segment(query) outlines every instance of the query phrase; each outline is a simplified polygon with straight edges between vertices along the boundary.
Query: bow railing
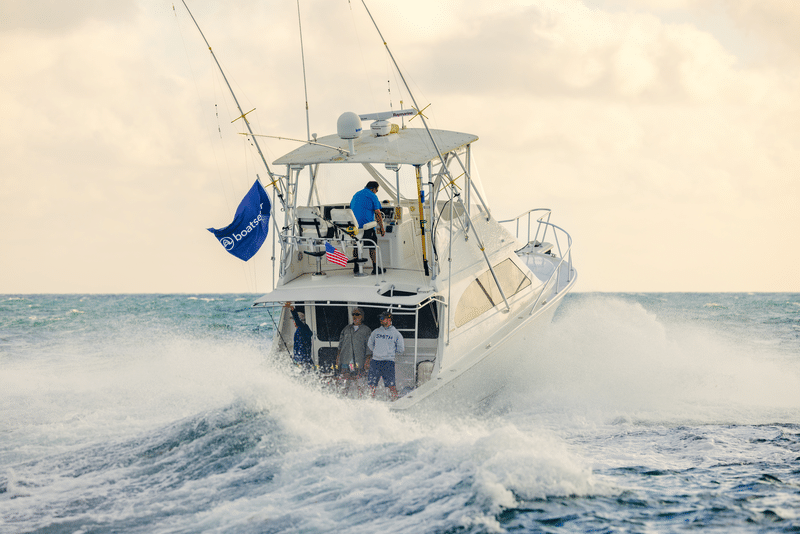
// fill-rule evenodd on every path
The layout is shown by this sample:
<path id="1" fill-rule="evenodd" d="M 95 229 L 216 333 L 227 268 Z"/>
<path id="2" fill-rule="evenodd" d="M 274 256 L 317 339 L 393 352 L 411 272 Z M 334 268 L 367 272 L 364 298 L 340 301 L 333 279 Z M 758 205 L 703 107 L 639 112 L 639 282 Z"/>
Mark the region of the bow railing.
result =
<path id="1" fill-rule="evenodd" d="M 566 230 L 550 222 L 551 210 L 546 208 L 536 208 L 527 211 L 511 219 L 498 221 L 502 224 L 514 224 L 514 236 L 521 241 L 523 234 L 526 245 L 534 248 L 541 247 L 545 244 L 545 240 L 549 234 L 554 243 L 557 255 L 560 260 L 539 294 L 532 308 L 531 314 L 536 307 L 546 290 L 554 285 L 553 291 L 557 294 L 562 286 L 570 283 L 574 275 L 571 256 L 572 238 Z M 562 281 L 562 272 L 565 272 L 566 279 Z M 562 241 L 566 245 L 562 250 Z"/>

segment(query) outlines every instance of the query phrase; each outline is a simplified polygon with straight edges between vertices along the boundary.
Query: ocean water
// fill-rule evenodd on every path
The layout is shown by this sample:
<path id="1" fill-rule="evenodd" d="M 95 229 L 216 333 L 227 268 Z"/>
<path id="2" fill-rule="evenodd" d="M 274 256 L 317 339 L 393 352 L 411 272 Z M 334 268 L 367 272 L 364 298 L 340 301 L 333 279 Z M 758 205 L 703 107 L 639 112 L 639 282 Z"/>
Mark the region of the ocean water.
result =
<path id="1" fill-rule="evenodd" d="M 387 402 L 342 399 L 317 383 L 297 377 L 284 360 L 270 356 L 272 319 L 262 311 L 248 308 L 254 295 L 2 295 L 0 308 L 0 533 L 308 533 L 672 532 L 800 532 L 800 294 L 569 294 L 540 343 L 519 349 L 524 358 L 505 389 L 473 415 L 392 413 Z"/>

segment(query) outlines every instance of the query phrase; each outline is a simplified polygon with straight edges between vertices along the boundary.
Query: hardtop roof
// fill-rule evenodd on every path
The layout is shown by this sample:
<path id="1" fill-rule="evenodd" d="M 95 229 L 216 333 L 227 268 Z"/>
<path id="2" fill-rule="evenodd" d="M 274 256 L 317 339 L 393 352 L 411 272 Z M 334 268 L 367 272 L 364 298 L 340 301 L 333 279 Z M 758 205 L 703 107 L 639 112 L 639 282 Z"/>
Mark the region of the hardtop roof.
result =
<path id="1" fill-rule="evenodd" d="M 288 153 L 274 161 L 274 165 L 304 165 L 334 163 L 371 163 L 423 165 L 438 158 L 439 156 L 426 130 L 421 128 L 407 128 L 385 136 L 377 136 L 371 132 L 364 132 L 354 142 L 355 154 L 348 155 L 348 141 L 336 135 L 330 135 L 317 139 L 317 143 L 341 148 L 345 153 L 317 144 L 306 144 Z M 445 130 L 430 130 L 442 155 L 479 140 L 477 135 Z"/>

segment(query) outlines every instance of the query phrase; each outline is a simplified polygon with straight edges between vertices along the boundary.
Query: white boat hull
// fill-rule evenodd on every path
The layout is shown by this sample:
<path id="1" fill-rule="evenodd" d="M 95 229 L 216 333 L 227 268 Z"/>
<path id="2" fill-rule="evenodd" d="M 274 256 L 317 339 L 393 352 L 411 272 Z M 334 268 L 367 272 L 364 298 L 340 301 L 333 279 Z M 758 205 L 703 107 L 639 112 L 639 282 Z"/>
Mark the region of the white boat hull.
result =
<path id="1" fill-rule="evenodd" d="M 487 339 L 485 343 L 458 360 L 453 367 L 442 369 L 434 378 L 392 404 L 391 409 L 397 411 L 472 411 L 505 387 L 517 364 L 529 355 L 528 349 L 536 344 L 536 340 L 549 325 L 563 298 L 575 283 L 577 276 L 573 274 L 569 284 L 564 287 L 544 305 L 531 314 L 529 307 L 507 322 L 508 328 L 502 328 Z"/>

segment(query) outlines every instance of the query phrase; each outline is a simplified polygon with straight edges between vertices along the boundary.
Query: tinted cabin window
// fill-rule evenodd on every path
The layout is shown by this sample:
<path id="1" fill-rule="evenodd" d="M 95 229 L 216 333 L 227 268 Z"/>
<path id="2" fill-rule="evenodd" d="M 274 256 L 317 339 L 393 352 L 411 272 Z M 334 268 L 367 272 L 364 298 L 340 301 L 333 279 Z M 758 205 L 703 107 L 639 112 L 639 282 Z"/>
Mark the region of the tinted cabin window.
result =
<path id="1" fill-rule="evenodd" d="M 333 303 L 330 305 L 318 305 L 315 307 L 316 329 L 315 334 L 320 341 L 338 341 L 342 329 L 349 323 L 349 319 L 347 303 L 342 302 L 340 303 Z"/>
<path id="2" fill-rule="evenodd" d="M 431 302 L 420 310 L 419 335 L 420 338 L 431 339 L 436 339 L 439 335 L 438 311 L 435 302 Z"/>
<path id="3" fill-rule="evenodd" d="M 348 304 L 344 302 L 335 302 L 328 305 L 315 305 L 314 310 L 316 322 L 314 333 L 319 341 L 328 342 L 337 342 L 343 328 L 351 322 L 349 312 Z M 435 303 L 429 303 L 419 310 L 419 318 L 418 331 L 420 339 L 436 339 L 439 334 L 439 330 L 437 310 Z M 413 338 L 413 333 L 415 322 L 414 309 L 394 308 L 392 325 L 399 330 L 405 338 Z M 379 316 L 386 308 L 375 308 L 362 304 L 358 305 L 364 313 L 363 323 L 374 330 L 380 327 Z M 297 311 L 301 311 L 301 307 L 296 307 Z"/>
<path id="4" fill-rule="evenodd" d="M 419 310 L 419 339 L 436 339 L 439 335 L 439 318 L 436 312 L 436 303 L 430 302 Z M 394 308 L 392 311 L 392 325 L 400 331 L 404 338 L 410 339 L 414 339 L 414 312 L 415 308 L 408 309 L 402 308 Z M 381 325 L 378 318 L 379 312 L 375 312 L 375 316 L 376 325 L 373 330 Z M 372 328 L 371 324 L 368 325 Z"/>
<path id="5" fill-rule="evenodd" d="M 367 325 L 372 331 L 380 327 L 379 314 L 386 310 L 384 309 L 372 308 L 362 304 L 359 304 L 358 307 L 360 307 L 364 314 L 363 320 L 363 324 Z"/>
<path id="6" fill-rule="evenodd" d="M 498 304 L 503 302 L 502 296 L 489 269 L 483 273 L 470 284 L 460 298 L 455 314 L 455 324 L 459 327 L 488 311 Z M 523 289 L 531 285 L 531 281 L 511 260 L 508 259 L 492 267 L 494 271 L 506 297 L 510 298 Z"/>

